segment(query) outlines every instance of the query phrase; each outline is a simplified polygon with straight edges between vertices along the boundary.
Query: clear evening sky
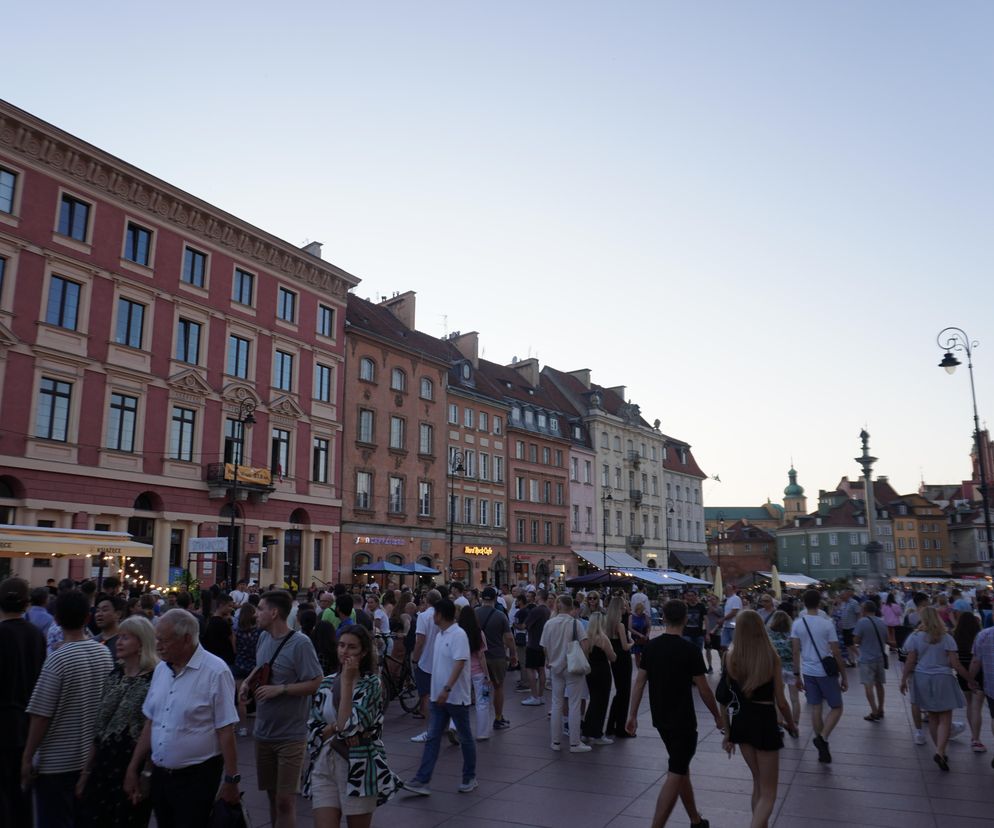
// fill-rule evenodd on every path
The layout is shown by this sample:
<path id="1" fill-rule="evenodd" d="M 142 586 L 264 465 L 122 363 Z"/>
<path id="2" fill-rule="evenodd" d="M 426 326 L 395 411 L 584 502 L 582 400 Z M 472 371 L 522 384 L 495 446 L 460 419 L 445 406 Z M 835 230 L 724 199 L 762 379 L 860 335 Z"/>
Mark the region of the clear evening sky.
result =
<path id="1" fill-rule="evenodd" d="M 361 278 L 360 296 L 417 290 L 419 327 L 430 334 L 478 329 L 486 358 L 500 362 L 530 355 L 564 370 L 586 367 L 605 385 L 625 384 L 649 421 L 691 444 L 702 467 L 723 481 L 705 484 L 706 504 L 743 505 L 780 497 L 792 456 L 809 495 L 858 473 L 859 430 L 868 427 L 878 468 L 900 491 L 967 478 L 972 427 L 968 376 L 941 372 L 935 334 L 946 325 L 959 325 L 982 342 L 975 355 L 980 412 L 994 423 L 994 323 L 992 319 L 994 4 L 987 2 L 395 2 L 124 2 L 6 6 L 2 98 L 295 244 L 322 240 L 325 257 Z"/>

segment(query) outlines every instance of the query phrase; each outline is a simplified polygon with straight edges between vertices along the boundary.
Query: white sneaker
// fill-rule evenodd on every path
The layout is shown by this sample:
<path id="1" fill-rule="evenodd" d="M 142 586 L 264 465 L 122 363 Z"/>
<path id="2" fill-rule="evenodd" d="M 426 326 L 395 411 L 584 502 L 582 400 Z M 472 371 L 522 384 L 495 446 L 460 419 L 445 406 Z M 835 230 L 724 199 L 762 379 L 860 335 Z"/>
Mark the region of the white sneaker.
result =
<path id="1" fill-rule="evenodd" d="M 914 731 L 913 742 L 917 745 L 925 745 L 926 741 L 923 731 L 919 729 Z"/>
<path id="2" fill-rule="evenodd" d="M 529 697 L 521 701 L 521 704 L 527 706 L 540 706 L 544 704 L 544 701 L 541 699 L 529 696 Z"/>
<path id="3" fill-rule="evenodd" d="M 236 734 L 240 737 L 248 737 L 248 731 L 246 727 L 239 727 Z"/>
<path id="4" fill-rule="evenodd" d="M 463 783 L 457 788 L 460 793 L 468 793 L 473 791 L 478 787 L 478 783 L 475 777 L 468 781 Z"/>
<path id="5" fill-rule="evenodd" d="M 956 738 L 962 734 L 966 729 L 966 723 L 954 720 L 951 723 L 949 739 L 953 739 Z"/>
<path id="6" fill-rule="evenodd" d="M 410 738 L 410 742 L 420 743 L 425 743 L 428 739 L 428 732 L 426 731 L 422 733 Z"/>
<path id="7" fill-rule="evenodd" d="M 570 746 L 570 753 L 583 753 L 590 752 L 594 749 L 589 745 L 581 743 Z"/>
<path id="8" fill-rule="evenodd" d="M 561 751 L 561 743 L 559 742 L 552 742 L 550 746 L 552 750 L 557 752 Z"/>
<path id="9" fill-rule="evenodd" d="M 588 743 L 592 745 L 610 745 L 614 744 L 614 740 L 609 737 L 604 736 L 594 739 L 590 739 Z"/>

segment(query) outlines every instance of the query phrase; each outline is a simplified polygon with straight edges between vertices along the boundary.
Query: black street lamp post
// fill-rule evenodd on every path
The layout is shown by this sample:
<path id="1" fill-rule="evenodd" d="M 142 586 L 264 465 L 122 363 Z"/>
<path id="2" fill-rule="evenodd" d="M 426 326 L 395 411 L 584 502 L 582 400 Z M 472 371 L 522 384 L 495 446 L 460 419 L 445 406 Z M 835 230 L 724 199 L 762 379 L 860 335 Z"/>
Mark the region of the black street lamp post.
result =
<path id="1" fill-rule="evenodd" d="M 465 472 L 463 451 L 455 449 L 450 452 L 449 465 L 449 569 L 449 581 L 453 580 L 454 551 L 455 502 L 454 482 L 456 474 Z"/>
<path id="2" fill-rule="evenodd" d="M 974 434 L 980 480 L 980 490 L 982 501 L 988 559 L 988 565 L 994 573 L 994 539 L 992 535 L 987 472 L 985 459 L 986 451 L 982 441 L 975 389 L 972 360 L 972 350 L 979 346 L 979 342 L 971 340 L 964 330 L 957 327 L 947 327 L 937 334 L 937 345 L 946 352 L 939 365 L 951 375 L 961 363 L 954 355 L 952 351 L 962 351 L 966 354 L 973 406 Z"/>
<path id="3" fill-rule="evenodd" d="M 233 478 L 231 490 L 230 523 L 228 542 L 228 565 L 227 569 L 228 589 L 233 589 L 237 584 L 239 572 L 238 547 L 236 540 L 237 495 L 238 489 L 239 469 L 243 461 L 246 436 L 246 426 L 254 424 L 255 420 L 253 413 L 256 407 L 255 403 L 250 399 L 243 399 L 240 404 L 238 414 L 238 430 L 239 438 L 233 458 Z"/>
<path id="4" fill-rule="evenodd" d="M 671 526 L 672 520 L 671 515 L 675 514 L 674 503 L 672 499 L 667 497 L 665 500 L 666 516 L 666 523 L 665 527 L 666 537 L 666 568 L 671 570 L 670 551 L 670 544 Z"/>
<path id="5" fill-rule="evenodd" d="M 602 507 L 602 515 L 603 519 L 602 526 L 602 542 L 603 570 L 607 571 L 607 545 L 606 541 L 609 519 L 608 504 L 614 500 L 610 492 L 608 492 L 601 497 Z"/>

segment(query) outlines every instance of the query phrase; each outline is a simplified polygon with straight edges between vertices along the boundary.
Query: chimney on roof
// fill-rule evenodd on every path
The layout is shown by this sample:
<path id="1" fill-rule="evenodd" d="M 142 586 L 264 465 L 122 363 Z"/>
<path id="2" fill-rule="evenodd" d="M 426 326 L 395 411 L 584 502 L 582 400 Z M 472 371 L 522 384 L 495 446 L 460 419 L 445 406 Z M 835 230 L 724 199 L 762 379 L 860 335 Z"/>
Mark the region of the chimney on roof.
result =
<path id="1" fill-rule="evenodd" d="M 517 361 L 506 367 L 511 368 L 519 373 L 526 382 L 533 388 L 538 387 L 540 373 L 538 360 L 535 358 L 530 358 Z"/>
<path id="2" fill-rule="evenodd" d="M 412 330 L 416 329 L 415 320 L 415 315 L 416 293 L 413 291 L 407 291 L 403 293 L 398 293 L 388 298 L 384 299 L 378 304 L 391 312 L 403 325 Z"/>
<path id="3" fill-rule="evenodd" d="M 479 359 L 478 355 L 479 345 L 479 336 L 478 332 L 473 331 L 465 334 L 456 333 L 449 339 L 452 343 L 463 356 L 470 361 L 475 370 L 479 366 Z"/>
<path id="4" fill-rule="evenodd" d="M 609 388 L 607 390 L 617 395 L 622 401 L 626 401 L 626 386 L 622 385 Z"/>
<path id="5" fill-rule="evenodd" d="M 315 241 L 309 243 L 302 248 L 303 251 L 319 259 L 322 259 L 322 243 Z"/>
<path id="6" fill-rule="evenodd" d="M 591 369 L 582 369 L 568 372 L 568 374 L 578 380 L 585 388 L 589 390 L 591 386 Z"/>

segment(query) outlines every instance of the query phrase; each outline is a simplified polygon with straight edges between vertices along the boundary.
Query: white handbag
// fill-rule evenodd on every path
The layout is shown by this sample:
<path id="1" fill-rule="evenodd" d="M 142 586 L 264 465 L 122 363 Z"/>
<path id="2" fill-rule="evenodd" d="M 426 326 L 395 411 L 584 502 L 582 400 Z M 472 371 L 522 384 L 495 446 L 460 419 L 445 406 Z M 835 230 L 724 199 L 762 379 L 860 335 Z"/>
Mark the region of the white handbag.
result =
<path id="1" fill-rule="evenodd" d="M 577 631 L 577 622 L 574 618 L 573 624 L 574 640 L 570 642 L 567 651 L 567 672 L 573 675 L 584 676 L 590 673 L 591 668 L 587 657 L 583 650 Z"/>

